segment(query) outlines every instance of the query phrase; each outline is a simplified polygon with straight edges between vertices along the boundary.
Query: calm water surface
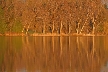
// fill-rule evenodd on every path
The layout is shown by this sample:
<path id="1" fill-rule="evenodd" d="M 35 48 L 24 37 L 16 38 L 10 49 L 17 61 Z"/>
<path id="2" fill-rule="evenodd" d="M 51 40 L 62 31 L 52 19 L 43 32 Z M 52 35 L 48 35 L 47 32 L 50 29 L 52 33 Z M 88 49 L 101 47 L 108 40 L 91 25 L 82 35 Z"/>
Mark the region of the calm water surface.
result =
<path id="1" fill-rule="evenodd" d="M 0 72 L 108 72 L 108 37 L 99 36 L 93 37 L 85 37 L 77 36 L 79 37 L 73 36 L 69 37 L 0 37 Z"/>

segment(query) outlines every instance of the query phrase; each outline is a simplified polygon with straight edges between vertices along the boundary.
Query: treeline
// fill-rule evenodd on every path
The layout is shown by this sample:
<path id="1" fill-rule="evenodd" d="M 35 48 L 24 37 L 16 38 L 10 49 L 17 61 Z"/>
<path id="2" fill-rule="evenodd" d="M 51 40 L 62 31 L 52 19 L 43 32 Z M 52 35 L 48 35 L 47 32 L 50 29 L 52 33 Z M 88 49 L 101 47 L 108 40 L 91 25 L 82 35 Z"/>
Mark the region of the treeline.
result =
<path id="1" fill-rule="evenodd" d="M 107 31 L 108 23 L 108 13 L 107 15 L 108 9 L 104 7 L 106 6 L 103 4 L 102 4 L 101 0 L 0 0 L 0 33 L 13 32 L 18 33 L 22 33 L 22 32 L 26 34 L 33 33 L 45 33 L 43 34 L 50 33 L 55 33 L 60 34 L 62 33 L 67 34 L 71 34 L 75 33 L 80 34 L 80 33 L 87 34 L 107 34 L 108 30 Z"/>

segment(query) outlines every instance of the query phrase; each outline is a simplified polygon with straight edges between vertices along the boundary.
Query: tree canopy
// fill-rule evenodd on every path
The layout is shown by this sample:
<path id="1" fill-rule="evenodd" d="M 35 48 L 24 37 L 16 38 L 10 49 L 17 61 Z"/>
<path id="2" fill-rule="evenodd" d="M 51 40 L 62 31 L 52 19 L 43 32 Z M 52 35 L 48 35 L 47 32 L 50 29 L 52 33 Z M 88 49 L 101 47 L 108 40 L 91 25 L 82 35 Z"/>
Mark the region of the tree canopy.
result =
<path id="1" fill-rule="evenodd" d="M 0 3 L 0 20 L 1 22 L 0 33 L 11 32 L 17 32 L 21 33 L 22 32 L 28 34 L 29 32 L 36 33 L 44 33 L 42 34 L 51 33 L 55 33 L 60 34 L 62 33 L 67 34 L 71 34 L 75 33 L 80 34 L 107 34 L 108 32 L 107 33 L 108 19 L 107 21 L 108 16 L 107 12 L 108 12 L 107 6 L 104 4 L 103 4 L 101 0 L 22 0 L 1 0 Z"/>

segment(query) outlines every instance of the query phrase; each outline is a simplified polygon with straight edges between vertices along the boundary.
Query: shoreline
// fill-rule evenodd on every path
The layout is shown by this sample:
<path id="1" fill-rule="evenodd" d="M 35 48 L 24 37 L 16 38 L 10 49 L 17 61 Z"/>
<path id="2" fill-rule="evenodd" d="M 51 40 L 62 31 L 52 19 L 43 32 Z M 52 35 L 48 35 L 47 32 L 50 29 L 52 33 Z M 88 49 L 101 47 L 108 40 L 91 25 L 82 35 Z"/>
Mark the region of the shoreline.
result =
<path id="1" fill-rule="evenodd" d="M 52 33 L 54 34 L 49 33 L 43 34 L 33 33 L 35 34 L 30 34 L 18 33 L 14 33 L 16 34 L 10 33 L 11 34 L 7 33 L 5 34 L 0 34 L 0 36 L 106 36 L 108 35 L 100 34 L 79 34 L 75 33 L 71 34 L 63 34 L 65 33 L 60 34 Z"/>

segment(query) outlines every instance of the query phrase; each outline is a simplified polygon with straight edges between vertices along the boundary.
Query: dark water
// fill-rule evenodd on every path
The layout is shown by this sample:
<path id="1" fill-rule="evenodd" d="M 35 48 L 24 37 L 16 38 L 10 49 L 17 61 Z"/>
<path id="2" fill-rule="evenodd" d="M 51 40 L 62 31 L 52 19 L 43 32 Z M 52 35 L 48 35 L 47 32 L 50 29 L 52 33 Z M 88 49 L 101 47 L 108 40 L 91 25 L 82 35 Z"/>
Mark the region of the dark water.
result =
<path id="1" fill-rule="evenodd" d="M 0 72 L 108 72 L 108 37 L 102 37 L 104 36 L 97 37 L 99 36 L 93 37 L 78 37 L 74 36 L 72 37 L 0 37 Z"/>

